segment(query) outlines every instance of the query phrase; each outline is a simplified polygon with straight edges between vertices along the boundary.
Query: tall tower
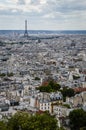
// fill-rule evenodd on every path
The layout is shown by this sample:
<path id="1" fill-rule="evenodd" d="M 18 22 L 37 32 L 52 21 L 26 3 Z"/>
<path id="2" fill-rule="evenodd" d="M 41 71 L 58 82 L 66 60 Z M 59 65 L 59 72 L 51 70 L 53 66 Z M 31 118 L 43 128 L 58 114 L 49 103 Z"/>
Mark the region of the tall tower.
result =
<path id="1" fill-rule="evenodd" d="M 25 20 L 25 31 L 24 36 L 27 37 L 28 37 L 27 25 L 27 20 Z"/>

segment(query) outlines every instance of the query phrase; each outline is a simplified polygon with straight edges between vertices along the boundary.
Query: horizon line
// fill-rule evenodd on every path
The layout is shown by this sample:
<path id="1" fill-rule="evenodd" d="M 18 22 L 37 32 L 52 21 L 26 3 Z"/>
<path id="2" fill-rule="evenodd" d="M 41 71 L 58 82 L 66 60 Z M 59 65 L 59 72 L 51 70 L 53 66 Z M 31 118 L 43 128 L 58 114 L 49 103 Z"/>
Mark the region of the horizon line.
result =
<path id="1" fill-rule="evenodd" d="M 50 29 L 52 30 L 48 29 L 31 29 L 26 31 L 86 31 L 86 29 L 66 29 L 58 30 L 54 30 Z M 0 29 L 0 31 L 8 31 L 6 30 L 13 31 L 24 31 L 24 29 Z"/>

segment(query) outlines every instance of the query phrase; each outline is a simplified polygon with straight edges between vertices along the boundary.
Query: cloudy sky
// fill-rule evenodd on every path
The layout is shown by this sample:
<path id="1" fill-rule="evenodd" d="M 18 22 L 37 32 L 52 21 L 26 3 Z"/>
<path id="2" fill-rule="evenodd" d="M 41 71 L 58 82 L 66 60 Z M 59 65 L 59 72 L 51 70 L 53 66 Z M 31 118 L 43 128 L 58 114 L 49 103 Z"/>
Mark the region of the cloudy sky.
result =
<path id="1" fill-rule="evenodd" d="M 19 30 L 20 29 L 24 29 L 24 22 L 26 18 L 28 22 L 28 30 L 49 30 L 81 30 L 86 29 L 86 0 L 0 0 L 0 30 L 3 29 L 15 29 Z"/>

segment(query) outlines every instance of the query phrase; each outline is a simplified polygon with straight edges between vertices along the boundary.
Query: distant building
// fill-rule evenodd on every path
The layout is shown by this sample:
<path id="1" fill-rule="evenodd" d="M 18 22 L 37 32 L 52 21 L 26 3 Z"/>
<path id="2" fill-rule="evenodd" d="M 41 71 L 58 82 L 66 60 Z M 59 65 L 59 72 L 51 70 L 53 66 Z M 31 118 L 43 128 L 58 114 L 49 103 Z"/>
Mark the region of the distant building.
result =
<path id="1" fill-rule="evenodd" d="M 9 109 L 9 105 L 7 104 L 0 104 L 0 109 L 1 113 L 3 111 L 8 111 Z"/>
<path id="2" fill-rule="evenodd" d="M 39 103 L 39 110 L 44 111 L 49 111 L 51 114 L 52 110 L 52 103 L 50 101 L 46 100 L 40 100 Z"/>

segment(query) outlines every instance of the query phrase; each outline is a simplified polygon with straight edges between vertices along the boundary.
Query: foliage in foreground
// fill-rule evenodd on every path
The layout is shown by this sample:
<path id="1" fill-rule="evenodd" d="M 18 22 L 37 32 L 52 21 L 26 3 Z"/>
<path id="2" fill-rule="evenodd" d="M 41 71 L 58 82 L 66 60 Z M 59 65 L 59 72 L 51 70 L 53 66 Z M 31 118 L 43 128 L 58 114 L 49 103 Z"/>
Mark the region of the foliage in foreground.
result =
<path id="1" fill-rule="evenodd" d="M 76 109 L 78 110 L 73 110 L 72 113 L 71 111 L 69 115 L 70 123 L 71 130 L 84 130 L 85 129 L 86 130 L 86 112 L 85 111 L 81 109 Z"/>
<path id="2" fill-rule="evenodd" d="M 47 113 L 41 114 L 42 115 L 37 114 L 33 116 L 32 116 L 25 112 L 17 112 L 16 114 L 9 119 L 8 118 L 8 122 L 0 122 L 0 130 L 59 130 L 57 124 L 57 119 L 56 121 L 55 117 L 51 116 Z"/>

